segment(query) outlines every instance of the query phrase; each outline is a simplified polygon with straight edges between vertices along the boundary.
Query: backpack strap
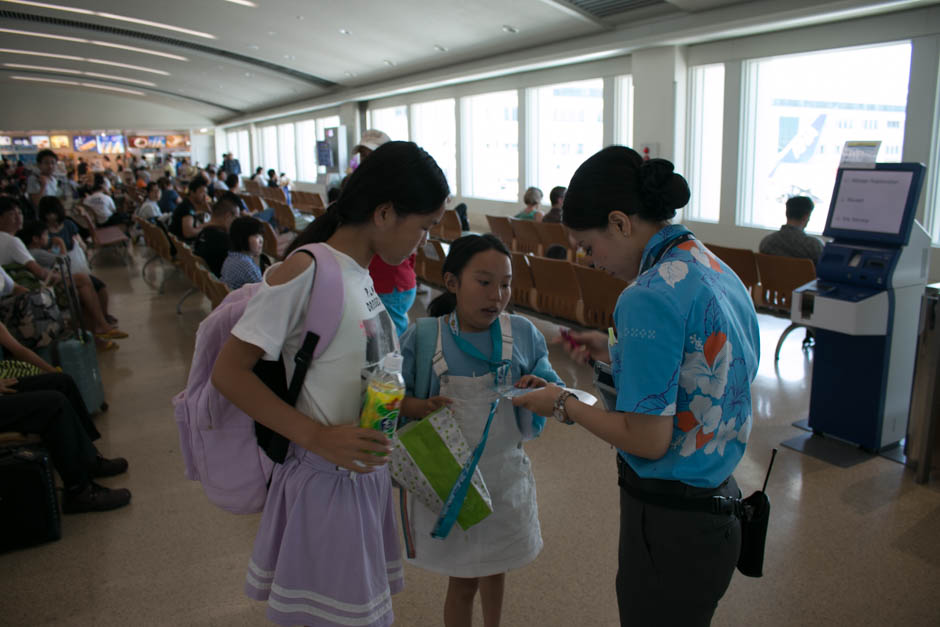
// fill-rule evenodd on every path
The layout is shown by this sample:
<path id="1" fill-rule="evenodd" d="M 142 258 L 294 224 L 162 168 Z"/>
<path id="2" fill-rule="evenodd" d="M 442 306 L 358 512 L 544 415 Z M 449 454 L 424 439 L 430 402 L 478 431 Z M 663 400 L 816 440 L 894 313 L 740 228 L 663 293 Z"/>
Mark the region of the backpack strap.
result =
<path id="1" fill-rule="evenodd" d="M 438 318 L 418 318 L 416 322 L 416 345 L 415 352 L 416 376 L 414 392 L 416 398 L 427 399 L 430 394 L 430 385 L 432 365 L 432 360 L 435 354 L 438 331 Z"/>

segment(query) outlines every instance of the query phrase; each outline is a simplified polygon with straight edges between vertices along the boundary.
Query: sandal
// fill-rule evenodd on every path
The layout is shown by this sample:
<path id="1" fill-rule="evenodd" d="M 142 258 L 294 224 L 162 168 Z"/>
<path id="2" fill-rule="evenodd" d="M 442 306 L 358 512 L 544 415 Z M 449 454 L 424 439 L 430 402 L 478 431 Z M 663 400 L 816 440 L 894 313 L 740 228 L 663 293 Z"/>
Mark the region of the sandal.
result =
<path id="1" fill-rule="evenodd" d="M 112 340 L 105 340 L 100 338 L 96 341 L 96 345 L 99 350 L 103 352 L 108 351 L 119 350 L 119 344 Z"/>
<path id="2" fill-rule="evenodd" d="M 97 333 L 95 334 L 98 339 L 106 340 L 117 339 L 123 339 L 128 337 L 127 333 L 116 328 L 115 328 L 103 333 Z"/>

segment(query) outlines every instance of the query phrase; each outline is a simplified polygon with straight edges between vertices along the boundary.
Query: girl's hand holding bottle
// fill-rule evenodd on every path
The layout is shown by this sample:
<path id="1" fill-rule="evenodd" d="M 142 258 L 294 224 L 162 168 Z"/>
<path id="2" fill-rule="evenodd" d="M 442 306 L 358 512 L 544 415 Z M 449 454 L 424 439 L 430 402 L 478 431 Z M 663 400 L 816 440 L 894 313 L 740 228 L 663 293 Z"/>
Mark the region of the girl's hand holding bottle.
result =
<path id="1" fill-rule="evenodd" d="M 441 408 L 454 402 L 452 398 L 438 395 L 427 399 L 423 399 L 412 397 L 406 397 L 402 400 L 401 409 L 401 414 L 407 418 L 415 420 L 420 420 Z"/>
<path id="2" fill-rule="evenodd" d="M 390 440 L 382 432 L 351 425 L 333 426 L 326 426 L 310 421 L 312 434 L 308 442 L 303 445 L 306 449 L 343 468 L 361 473 L 369 473 L 387 463 L 392 448 Z"/>

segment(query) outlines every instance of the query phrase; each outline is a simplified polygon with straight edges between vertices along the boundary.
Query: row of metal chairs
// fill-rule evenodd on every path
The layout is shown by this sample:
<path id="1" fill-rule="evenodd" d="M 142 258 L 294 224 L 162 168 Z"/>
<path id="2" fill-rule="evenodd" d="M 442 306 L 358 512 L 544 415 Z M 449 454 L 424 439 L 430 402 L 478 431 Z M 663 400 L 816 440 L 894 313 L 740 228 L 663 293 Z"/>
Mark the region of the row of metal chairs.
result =
<path id="1" fill-rule="evenodd" d="M 815 279 L 816 275 L 815 265 L 810 259 L 778 256 L 757 253 L 749 249 L 725 247 L 711 244 L 704 245 L 731 268 L 750 292 L 756 308 L 765 313 L 790 320 L 791 312 L 792 293 L 795 289 Z M 791 332 L 806 325 L 793 322 L 780 335 L 775 351 L 775 361 L 779 359 L 780 352 L 784 341 Z"/>
<path id="2" fill-rule="evenodd" d="M 229 292 L 228 286 L 214 276 L 200 257 L 193 252 L 189 245 L 163 229 L 160 225 L 135 217 L 135 221 L 142 230 L 145 242 L 154 252 L 154 256 L 146 262 L 142 268 L 142 277 L 147 281 L 146 268 L 153 261 L 160 260 L 179 271 L 190 280 L 193 285 L 181 298 L 177 304 L 177 313 L 182 313 L 182 304 L 192 294 L 201 292 L 209 299 L 213 308 L 217 307 Z M 164 293 L 165 278 L 158 287 L 159 293 Z"/>
<path id="3" fill-rule="evenodd" d="M 522 220 L 500 216 L 485 215 L 487 222 L 492 233 L 501 239 L 510 250 L 544 256 L 550 246 L 559 245 L 566 249 L 568 261 L 574 261 L 574 255 L 568 229 L 559 223 L 551 223 Z"/>
<path id="4" fill-rule="evenodd" d="M 552 259 L 512 250 L 512 302 L 515 306 L 587 327 L 605 330 L 613 324 L 612 313 L 618 297 L 628 284 L 604 272 L 564 260 Z M 439 240 L 429 240 L 425 247 L 418 250 L 415 267 L 416 274 L 422 281 L 439 287 L 443 285 L 442 272 L 446 251 Z"/>

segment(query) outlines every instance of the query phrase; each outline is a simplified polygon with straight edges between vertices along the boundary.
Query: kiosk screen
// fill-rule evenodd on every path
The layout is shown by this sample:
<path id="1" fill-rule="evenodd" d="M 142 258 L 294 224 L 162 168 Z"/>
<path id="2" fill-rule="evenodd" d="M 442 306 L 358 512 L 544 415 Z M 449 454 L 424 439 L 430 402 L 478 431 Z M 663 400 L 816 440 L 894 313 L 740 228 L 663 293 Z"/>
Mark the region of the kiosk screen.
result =
<path id="1" fill-rule="evenodd" d="M 895 235 L 900 234 L 914 172 L 899 170 L 844 170 L 832 209 L 830 226 L 837 229 Z"/>

